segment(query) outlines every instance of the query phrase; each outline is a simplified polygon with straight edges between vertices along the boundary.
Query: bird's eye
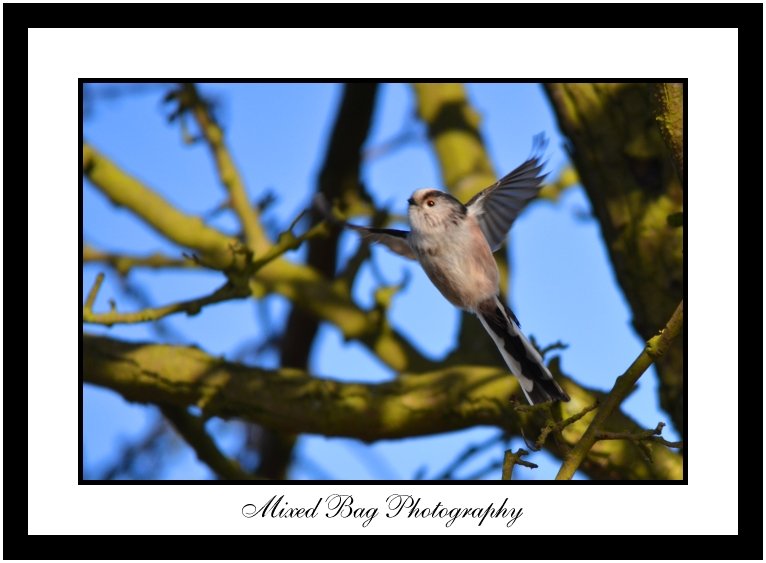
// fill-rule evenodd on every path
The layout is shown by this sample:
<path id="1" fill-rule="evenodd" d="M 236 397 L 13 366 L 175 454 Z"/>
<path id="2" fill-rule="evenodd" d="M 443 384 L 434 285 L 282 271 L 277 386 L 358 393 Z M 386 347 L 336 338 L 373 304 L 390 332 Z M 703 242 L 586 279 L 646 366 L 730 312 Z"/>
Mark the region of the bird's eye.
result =
<path id="1" fill-rule="evenodd" d="M 428 200 L 427 199 L 426 204 L 429 207 L 433 207 L 435 205 L 435 201 L 433 200 Z"/>

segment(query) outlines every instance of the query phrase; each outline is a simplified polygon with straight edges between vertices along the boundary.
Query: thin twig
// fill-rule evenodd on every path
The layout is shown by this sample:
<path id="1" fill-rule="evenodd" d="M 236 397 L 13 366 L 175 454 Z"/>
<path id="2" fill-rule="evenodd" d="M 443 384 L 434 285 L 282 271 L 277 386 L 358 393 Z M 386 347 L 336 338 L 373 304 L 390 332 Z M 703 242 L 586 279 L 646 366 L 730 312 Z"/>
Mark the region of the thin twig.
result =
<path id="1" fill-rule="evenodd" d="M 516 465 L 521 465 L 533 469 L 539 467 L 535 464 L 522 459 L 522 456 L 528 455 L 530 453 L 522 448 L 514 452 L 508 449 L 505 453 L 502 468 L 502 480 L 512 480 L 512 476 L 513 470 Z"/>
<path id="2" fill-rule="evenodd" d="M 293 222 L 290 229 L 280 234 L 276 244 L 272 246 L 261 256 L 253 261 L 252 266 L 252 271 L 254 273 L 285 253 L 298 248 L 305 241 L 324 236 L 328 236 L 329 228 L 326 222 L 318 223 L 301 236 L 296 236 L 291 232 L 294 226 L 303 215 L 302 212 Z"/>
<path id="3" fill-rule="evenodd" d="M 207 296 L 174 303 L 160 307 L 150 308 L 128 313 L 121 313 L 115 310 L 104 313 L 93 313 L 87 302 L 83 310 L 83 322 L 111 326 L 115 324 L 131 324 L 154 321 L 176 313 L 183 312 L 190 316 L 199 313 L 204 306 L 230 300 L 248 297 L 251 293 L 248 286 L 236 286 L 228 282 L 213 293 Z"/>
<path id="4" fill-rule="evenodd" d="M 540 351 L 541 356 L 545 358 L 548 353 L 555 350 L 565 350 L 569 348 L 569 345 L 560 340 L 543 347 Z"/>
<path id="5" fill-rule="evenodd" d="M 122 255 L 98 250 L 86 244 L 83 248 L 82 257 L 84 263 L 98 262 L 107 264 L 115 269 L 119 273 L 123 275 L 127 274 L 130 270 L 136 267 L 142 267 L 154 269 L 165 268 L 195 268 L 199 266 L 201 262 L 185 258 L 172 258 L 160 253 L 155 253 L 144 256 Z"/>
<path id="6" fill-rule="evenodd" d="M 94 314 L 87 300 L 83 312 L 83 321 L 88 323 L 105 325 L 110 326 L 116 324 L 130 324 L 154 321 L 176 313 L 184 312 L 189 315 L 196 315 L 204 306 L 225 301 L 249 297 L 252 293 L 244 277 L 241 283 L 233 283 L 229 281 L 210 295 L 154 308 L 147 308 L 139 311 L 128 313 L 121 313 L 114 310 L 107 313 Z M 285 253 L 298 247 L 306 240 L 326 235 L 328 226 L 324 223 L 320 223 L 302 235 L 297 237 L 289 230 L 281 234 L 276 244 L 271 247 L 264 255 L 252 262 L 249 268 L 249 273 L 255 273 L 272 261 Z M 101 283 L 97 278 L 94 288 L 97 292 Z M 292 229 L 303 214 L 300 214 L 291 225 Z"/>
<path id="7" fill-rule="evenodd" d="M 681 331 L 683 324 L 683 301 L 681 301 L 665 327 L 660 333 L 649 340 L 644 349 L 622 376 L 618 377 L 612 390 L 604 401 L 587 429 L 573 449 L 567 455 L 556 477 L 557 480 L 570 480 L 593 446 L 603 425 L 622 402 L 632 391 L 637 381 L 653 362 L 664 354 L 674 339 Z"/>
<path id="8" fill-rule="evenodd" d="M 615 432 L 601 431 L 597 433 L 596 440 L 628 440 L 636 442 L 649 441 L 658 443 L 668 447 L 679 449 L 683 448 L 683 441 L 674 442 L 669 441 L 661 437 L 662 430 L 665 426 L 665 423 L 659 422 L 656 428 L 635 432 Z"/>
<path id="9" fill-rule="evenodd" d="M 85 303 L 83 307 L 83 315 L 89 314 L 92 310 L 95 300 L 101 287 L 105 277 L 103 271 L 97 275 L 97 276 L 89 292 Z"/>
<path id="10" fill-rule="evenodd" d="M 544 428 L 542 430 L 535 443 L 536 450 L 541 450 L 551 432 L 556 431 L 560 431 L 583 418 L 588 413 L 594 410 L 598 407 L 598 402 L 596 402 L 591 405 L 586 407 L 577 413 L 559 422 L 557 422 L 551 418 Z"/>

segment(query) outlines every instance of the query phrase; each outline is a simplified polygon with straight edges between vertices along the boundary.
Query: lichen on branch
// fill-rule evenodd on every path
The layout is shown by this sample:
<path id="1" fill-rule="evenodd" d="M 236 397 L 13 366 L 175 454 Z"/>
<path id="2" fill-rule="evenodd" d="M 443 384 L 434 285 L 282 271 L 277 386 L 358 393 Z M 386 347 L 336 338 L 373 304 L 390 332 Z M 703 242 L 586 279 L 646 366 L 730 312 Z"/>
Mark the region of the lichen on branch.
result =
<path id="1" fill-rule="evenodd" d="M 516 436 L 519 432 L 510 398 L 518 389 L 517 382 L 501 367 L 455 365 L 422 373 L 402 374 L 394 380 L 379 384 L 344 383 L 321 378 L 296 369 L 265 370 L 225 361 L 196 348 L 128 342 L 84 334 L 84 381 L 114 390 L 130 401 L 200 408 L 205 417 L 215 416 L 250 421 L 279 431 L 351 437 L 366 441 L 419 436 L 479 426 L 494 426 Z M 585 461 L 580 469 L 594 479 L 681 479 L 682 457 L 664 447 L 655 447 L 653 461 L 648 463 L 639 447 L 630 441 L 608 440 L 597 443 L 599 455 Z M 577 385 L 569 378 L 557 375 L 572 398 L 572 408 L 594 403 L 595 392 Z M 637 423 L 619 411 L 615 411 L 603 430 L 643 430 Z M 582 433 L 588 421 L 587 417 L 563 430 L 567 440 Z M 558 442 L 549 440 L 545 447 L 554 455 L 561 458 L 567 453 Z"/>

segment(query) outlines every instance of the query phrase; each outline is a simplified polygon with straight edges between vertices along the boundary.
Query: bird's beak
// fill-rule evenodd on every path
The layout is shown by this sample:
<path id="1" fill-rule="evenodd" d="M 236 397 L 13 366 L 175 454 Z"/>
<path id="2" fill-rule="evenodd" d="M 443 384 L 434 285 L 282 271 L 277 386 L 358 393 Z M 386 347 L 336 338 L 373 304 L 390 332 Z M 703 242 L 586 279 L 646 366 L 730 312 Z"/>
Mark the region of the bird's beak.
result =
<path id="1" fill-rule="evenodd" d="M 410 206 L 414 206 L 415 204 L 415 202 L 413 198 L 411 196 L 407 201 Z"/>

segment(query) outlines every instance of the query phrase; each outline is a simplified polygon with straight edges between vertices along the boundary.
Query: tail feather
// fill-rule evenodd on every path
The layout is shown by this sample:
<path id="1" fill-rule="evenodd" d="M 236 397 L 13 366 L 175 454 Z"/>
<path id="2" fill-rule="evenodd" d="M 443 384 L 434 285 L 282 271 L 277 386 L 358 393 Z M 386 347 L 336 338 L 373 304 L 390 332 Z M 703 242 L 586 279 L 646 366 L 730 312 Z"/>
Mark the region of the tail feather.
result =
<path id="1" fill-rule="evenodd" d="M 543 362 L 542 358 L 520 330 L 515 316 L 497 296 L 494 300 L 487 302 L 477 311 L 477 315 L 485 329 L 492 338 L 512 373 L 518 378 L 523 392 L 530 404 L 535 404 L 548 401 L 569 401 L 570 397 L 557 383 L 548 369 Z"/>

